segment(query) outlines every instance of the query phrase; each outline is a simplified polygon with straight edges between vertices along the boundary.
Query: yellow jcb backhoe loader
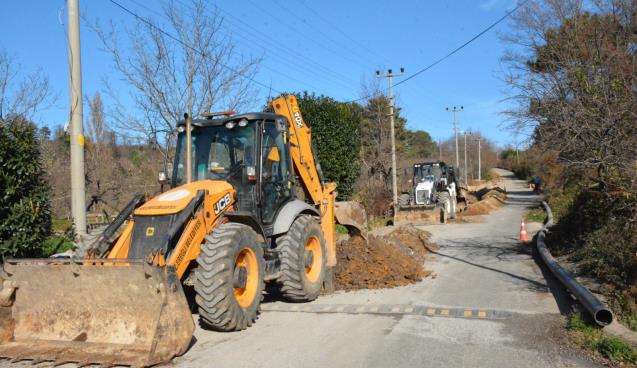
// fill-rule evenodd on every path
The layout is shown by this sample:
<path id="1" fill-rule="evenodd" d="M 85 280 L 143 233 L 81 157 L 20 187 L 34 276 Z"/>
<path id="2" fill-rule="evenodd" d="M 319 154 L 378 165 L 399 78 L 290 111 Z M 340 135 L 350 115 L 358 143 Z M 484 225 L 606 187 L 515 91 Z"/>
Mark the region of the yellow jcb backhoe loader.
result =
<path id="1" fill-rule="evenodd" d="M 171 189 L 149 200 L 137 195 L 89 249 L 85 258 L 59 259 L 11 259 L 5 261 L 0 278 L 0 356 L 18 360 L 51 361 L 58 363 L 146 366 L 164 362 L 185 352 L 191 342 L 194 329 L 193 318 L 181 284 L 193 286 L 201 325 L 214 330 L 229 331 L 245 329 L 256 321 L 265 282 L 273 282 L 285 298 L 292 301 L 311 301 L 317 297 L 336 263 L 334 205 L 336 184 L 324 182 L 311 142 L 311 131 L 303 119 L 294 96 L 281 96 L 270 103 L 274 112 L 218 116 L 180 122 Z M 343 204 L 345 224 L 364 229 L 360 215 L 352 216 L 352 206 Z"/>

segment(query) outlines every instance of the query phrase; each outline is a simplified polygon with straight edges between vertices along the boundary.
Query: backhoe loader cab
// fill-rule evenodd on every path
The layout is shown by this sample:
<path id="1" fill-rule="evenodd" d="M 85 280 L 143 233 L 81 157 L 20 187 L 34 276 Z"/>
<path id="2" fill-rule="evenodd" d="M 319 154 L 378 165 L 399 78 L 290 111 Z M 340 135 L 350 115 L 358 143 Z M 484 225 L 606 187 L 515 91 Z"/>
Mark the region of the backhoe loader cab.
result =
<path id="1" fill-rule="evenodd" d="M 215 330 L 232 331 L 245 329 L 256 320 L 265 282 L 270 282 L 284 298 L 293 301 L 308 301 L 316 299 L 336 264 L 335 244 L 335 183 L 324 183 L 312 144 L 310 127 L 304 122 L 294 95 L 284 95 L 270 102 L 274 113 L 253 113 L 178 122 L 179 131 L 170 189 L 148 200 L 137 194 L 89 249 L 85 259 L 6 260 L 0 273 L 0 357 L 86 364 L 147 366 L 163 362 L 187 351 L 195 326 L 181 284 L 193 286 L 201 325 Z M 354 208 L 345 204 L 336 210 L 349 210 L 343 224 L 362 227 L 351 213 Z M 295 197 L 294 182 L 303 188 L 303 200 Z"/>
<path id="2" fill-rule="evenodd" d="M 258 224 L 259 235 L 271 235 L 273 223 L 282 205 L 291 200 L 294 180 L 289 147 L 287 121 L 283 116 L 265 113 L 252 113 L 217 119 L 192 120 L 191 126 L 191 163 L 192 181 L 224 181 L 230 184 L 234 190 L 234 211 L 243 216 L 249 217 L 252 224 Z M 178 136 L 171 185 L 172 189 L 186 184 L 186 143 L 185 120 L 178 124 Z M 224 210 L 231 202 L 227 198 L 214 205 L 217 214 Z"/>

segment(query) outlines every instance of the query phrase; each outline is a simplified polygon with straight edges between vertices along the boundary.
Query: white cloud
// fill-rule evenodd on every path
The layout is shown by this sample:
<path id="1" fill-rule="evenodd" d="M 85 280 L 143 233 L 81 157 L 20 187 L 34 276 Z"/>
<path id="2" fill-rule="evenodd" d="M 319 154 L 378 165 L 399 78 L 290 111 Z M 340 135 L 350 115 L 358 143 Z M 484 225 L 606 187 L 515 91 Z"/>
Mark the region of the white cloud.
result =
<path id="1" fill-rule="evenodd" d="M 498 0 L 488 0 L 480 4 L 480 6 L 483 10 L 488 11 L 492 9 L 498 2 Z"/>

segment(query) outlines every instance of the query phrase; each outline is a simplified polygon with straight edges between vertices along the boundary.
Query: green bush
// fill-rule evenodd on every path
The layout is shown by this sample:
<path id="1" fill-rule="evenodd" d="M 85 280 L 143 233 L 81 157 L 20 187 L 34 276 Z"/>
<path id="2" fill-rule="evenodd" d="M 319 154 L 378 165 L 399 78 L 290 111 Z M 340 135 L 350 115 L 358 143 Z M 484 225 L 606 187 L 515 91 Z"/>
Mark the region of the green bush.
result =
<path id="1" fill-rule="evenodd" d="M 532 166 L 528 161 L 524 160 L 525 161 L 521 161 L 518 163 L 514 163 L 511 165 L 511 169 L 517 178 L 524 180 L 526 180 L 530 178 L 534 175 L 535 171 L 535 170 Z"/>
<path id="2" fill-rule="evenodd" d="M 0 259 L 8 256 L 17 257 L 33 257 L 41 255 L 43 242 L 50 233 L 51 229 L 51 219 L 48 199 L 49 193 L 49 187 L 41 167 L 40 155 L 35 126 L 31 123 L 19 117 L 0 121 Z"/>
<path id="3" fill-rule="evenodd" d="M 306 123 L 311 126 L 313 144 L 316 148 L 318 157 L 326 180 L 338 183 L 338 200 L 349 199 L 353 192 L 355 183 L 360 173 L 359 155 L 361 142 L 359 129 L 362 117 L 360 107 L 354 104 L 338 102 L 330 97 L 311 95 L 305 92 L 297 95 L 299 105 Z"/>
<path id="4" fill-rule="evenodd" d="M 637 198 L 622 192 L 610 193 L 592 189 L 583 190 L 571 200 L 561 200 L 572 204 L 564 212 L 559 221 L 547 236 L 547 244 L 556 255 L 570 253 L 573 259 L 578 262 L 579 270 L 586 275 L 593 276 L 605 284 L 605 294 L 609 297 L 611 306 L 620 319 L 631 329 L 637 329 Z M 553 208 L 553 200 L 550 203 Z"/>

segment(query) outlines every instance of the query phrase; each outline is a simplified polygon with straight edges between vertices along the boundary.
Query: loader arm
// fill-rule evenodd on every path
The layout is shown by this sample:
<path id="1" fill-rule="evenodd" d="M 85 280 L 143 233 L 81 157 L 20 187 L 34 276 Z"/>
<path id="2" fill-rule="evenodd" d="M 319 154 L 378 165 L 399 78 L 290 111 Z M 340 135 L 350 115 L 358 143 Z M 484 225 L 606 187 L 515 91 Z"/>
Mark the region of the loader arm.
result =
<path id="1" fill-rule="evenodd" d="M 327 265 L 331 267 L 336 266 L 335 233 L 335 223 L 334 208 L 336 183 L 323 183 L 322 176 L 312 145 L 311 128 L 304 122 L 296 97 L 292 95 L 283 95 L 273 100 L 270 104 L 275 113 L 285 116 L 288 120 L 290 136 L 290 152 L 295 171 L 300 180 L 300 184 L 309 196 L 309 201 L 320 209 L 321 217 L 321 224 L 326 243 Z"/>

